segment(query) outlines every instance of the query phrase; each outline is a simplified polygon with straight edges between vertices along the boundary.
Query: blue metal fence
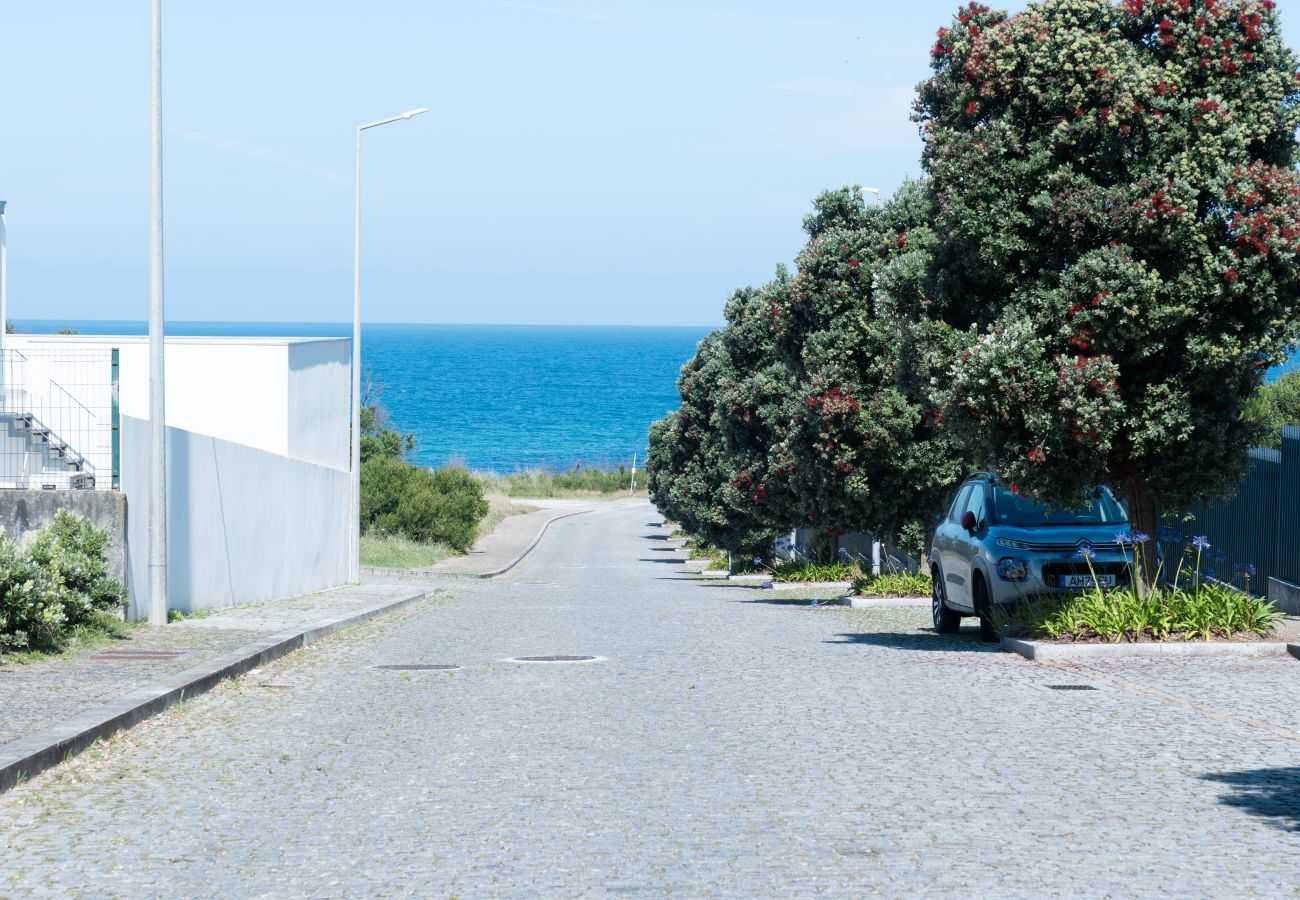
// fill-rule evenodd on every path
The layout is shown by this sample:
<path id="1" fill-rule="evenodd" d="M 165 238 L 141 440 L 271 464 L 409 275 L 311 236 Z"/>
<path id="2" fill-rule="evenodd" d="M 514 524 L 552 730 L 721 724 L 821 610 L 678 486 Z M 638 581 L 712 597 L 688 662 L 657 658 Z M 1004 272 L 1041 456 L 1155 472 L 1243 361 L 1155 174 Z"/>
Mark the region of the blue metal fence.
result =
<path id="1" fill-rule="evenodd" d="M 1212 545 L 1205 567 L 1215 570 L 1215 577 L 1241 586 L 1260 596 L 1267 595 L 1270 577 L 1300 585 L 1300 426 L 1289 426 L 1283 429 L 1282 451 L 1259 449 L 1250 451 L 1250 470 L 1231 498 L 1196 508 L 1189 521 L 1169 516 L 1163 521 L 1167 531 L 1187 541 L 1194 535 L 1205 535 Z M 1255 574 L 1244 577 L 1251 568 Z"/>

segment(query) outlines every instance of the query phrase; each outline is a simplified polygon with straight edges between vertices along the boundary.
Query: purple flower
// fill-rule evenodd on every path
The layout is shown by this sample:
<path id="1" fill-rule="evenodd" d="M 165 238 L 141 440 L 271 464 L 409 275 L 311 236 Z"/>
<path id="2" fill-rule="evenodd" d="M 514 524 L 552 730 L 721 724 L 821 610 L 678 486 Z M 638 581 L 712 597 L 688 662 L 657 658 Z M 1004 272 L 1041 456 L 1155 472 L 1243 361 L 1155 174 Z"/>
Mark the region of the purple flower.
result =
<path id="1" fill-rule="evenodd" d="M 1204 551 L 1209 549 L 1211 546 L 1206 535 L 1194 536 L 1192 543 L 1195 548 L 1200 551 Z"/>
<path id="2" fill-rule="evenodd" d="M 753 561 L 754 565 L 760 565 L 762 562 L 762 556 L 754 556 Z"/>
<path id="3" fill-rule="evenodd" d="M 1131 535 L 1127 532 L 1120 532 L 1115 535 L 1116 542 L 1121 546 L 1125 546 L 1132 541 Z"/>
<path id="4" fill-rule="evenodd" d="M 1095 551 L 1090 545 L 1083 545 L 1078 548 L 1077 553 L 1079 556 L 1086 560 L 1092 559 L 1095 555 Z"/>
<path id="5" fill-rule="evenodd" d="M 1148 542 L 1150 539 L 1149 535 L 1144 532 L 1137 532 L 1132 535 L 1132 541 L 1137 544 Z"/>

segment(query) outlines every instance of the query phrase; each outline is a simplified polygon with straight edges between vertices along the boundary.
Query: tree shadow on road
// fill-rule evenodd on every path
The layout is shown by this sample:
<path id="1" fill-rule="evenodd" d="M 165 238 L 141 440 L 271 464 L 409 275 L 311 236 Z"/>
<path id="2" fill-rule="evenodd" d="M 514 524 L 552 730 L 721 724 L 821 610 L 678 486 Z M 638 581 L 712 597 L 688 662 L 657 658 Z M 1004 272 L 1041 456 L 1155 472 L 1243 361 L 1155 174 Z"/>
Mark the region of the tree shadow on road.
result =
<path id="1" fill-rule="evenodd" d="M 677 548 L 671 547 L 653 547 L 648 549 L 652 552 L 676 552 Z"/>
<path id="2" fill-rule="evenodd" d="M 1271 820 L 1271 824 L 1285 831 L 1300 832 L 1300 767 L 1280 767 L 1201 775 L 1202 780 L 1230 786 L 1232 792 L 1221 796 L 1220 802 L 1228 806 L 1236 807 L 1256 816 Z"/>
<path id="3" fill-rule="evenodd" d="M 669 537 L 665 535 L 643 535 L 642 537 L 648 540 L 661 541 L 665 541 L 669 540 Z"/>
<path id="4" fill-rule="evenodd" d="M 980 640 L 978 628 L 967 628 L 955 635 L 942 635 L 932 632 L 877 632 L 843 633 L 836 636 L 841 640 L 828 640 L 823 643 L 836 644 L 854 644 L 883 647 L 894 649 L 946 652 L 991 653 L 1003 652 L 997 643 L 987 643 Z"/>

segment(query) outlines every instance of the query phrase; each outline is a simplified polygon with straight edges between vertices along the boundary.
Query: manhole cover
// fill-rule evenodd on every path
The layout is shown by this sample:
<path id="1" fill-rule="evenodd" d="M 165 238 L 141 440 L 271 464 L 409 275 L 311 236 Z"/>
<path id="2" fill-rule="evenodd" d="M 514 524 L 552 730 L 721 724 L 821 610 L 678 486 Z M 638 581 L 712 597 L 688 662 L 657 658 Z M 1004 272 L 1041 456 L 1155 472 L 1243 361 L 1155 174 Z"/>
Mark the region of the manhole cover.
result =
<path id="1" fill-rule="evenodd" d="M 1061 691 L 1093 691 L 1097 689 L 1094 686 L 1081 684 L 1066 684 L 1062 685 L 1047 685 L 1047 689 Z"/>
<path id="2" fill-rule="evenodd" d="M 457 670 L 461 666 L 449 664 L 428 664 L 412 663 L 410 664 L 393 664 L 377 665 L 372 668 L 395 671 L 442 671 Z"/>
<path id="3" fill-rule="evenodd" d="M 536 656 L 518 657 L 512 658 L 512 661 L 519 662 L 544 663 L 568 663 L 596 661 L 598 657 L 586 655 L 548 655 L 546 656 Z"/>
<path id="4" fill-rule="evenodd" d="M 93 655 L 91 659 L 102 660 L 155 660 L 159 661 L 175 659 L 186 654 L 184 651 L 103 651 Z"/>

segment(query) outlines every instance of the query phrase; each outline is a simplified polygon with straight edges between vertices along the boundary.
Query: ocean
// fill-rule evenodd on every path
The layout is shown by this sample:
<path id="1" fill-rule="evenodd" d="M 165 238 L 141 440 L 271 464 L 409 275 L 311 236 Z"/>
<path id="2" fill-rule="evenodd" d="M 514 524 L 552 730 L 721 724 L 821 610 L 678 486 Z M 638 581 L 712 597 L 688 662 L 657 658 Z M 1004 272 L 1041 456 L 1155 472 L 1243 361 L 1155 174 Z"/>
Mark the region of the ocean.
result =
<path id="1" fill-rule="evenodd" d="M 414 462 L 435 467 L 457 459 L 475 470 L 503 473 L 535 467 L 562 469 L 578 464 L 610 467 L 644 459 L 649 424 L 677 406 L 676 378 L 708 327 L 492 326 L 375 324 L 362 327 L 363 369 L 382 387 L 381 400 L 395 428 L 416 434 Z M 168 333 L 176 335 L 285 336 L 350 336 L 350 324 L 169 322 Z M 21 332 L 49 332 L 67 326 L 85 334 L 144 334 L 145 322 L 18 320 L 14 326 Z"/>

